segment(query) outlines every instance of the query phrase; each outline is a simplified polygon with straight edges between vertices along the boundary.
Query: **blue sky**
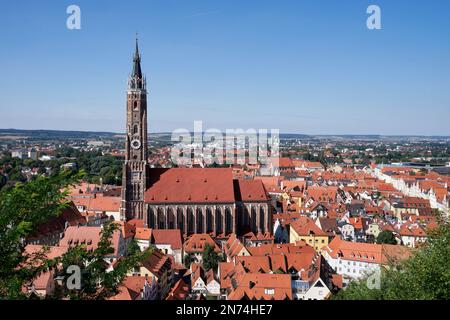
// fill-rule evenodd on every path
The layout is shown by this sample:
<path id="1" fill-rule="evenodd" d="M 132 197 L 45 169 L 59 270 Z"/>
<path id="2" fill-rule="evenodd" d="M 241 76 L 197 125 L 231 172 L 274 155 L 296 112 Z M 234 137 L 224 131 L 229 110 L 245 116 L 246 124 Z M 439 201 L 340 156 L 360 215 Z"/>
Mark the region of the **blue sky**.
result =
<path id="1" fill-rule="evenodd" d="M 125 125 L 125 94 L 127 77 L 131 69 L 135 32 L 139 32 L 143 71 L 147 74 L 149 90 L 149 129 L 153 132 L 184 128 L 193 129 L 193 120 L 203 120 L 205 128 L 277 128 L 282 132 L 320 134 L 399 134 L 450 135 L 450 0 L 415 1 L 403 0 L 388 1 L 282 0 L 211 0 L 37 1 L 2 1 L 0 15 L 0 128 L 86 130 L 123 132 Z M 381 7 L 382 30 L 367 30 L 366 25 L 366 9 L 371 3 Z M 81 30 L 67 30 L 66 25 L 66 7 L 75 3 L 81 7 Z"/>

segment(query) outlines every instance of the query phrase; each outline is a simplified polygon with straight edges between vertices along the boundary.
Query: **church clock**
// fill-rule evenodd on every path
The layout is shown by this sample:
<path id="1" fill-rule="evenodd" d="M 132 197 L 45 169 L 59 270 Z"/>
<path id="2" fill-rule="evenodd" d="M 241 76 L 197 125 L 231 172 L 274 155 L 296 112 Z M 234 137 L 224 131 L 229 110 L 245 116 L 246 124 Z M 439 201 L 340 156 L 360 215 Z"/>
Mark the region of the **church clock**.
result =
<path id="1" fill-rule="evenodd" d="M 140 140 L 135 138 L 135 140 L 134 138 L 131 142 L 131 147 L 136 150 L 140 149 L 141 145 L 141 144 Z"/>

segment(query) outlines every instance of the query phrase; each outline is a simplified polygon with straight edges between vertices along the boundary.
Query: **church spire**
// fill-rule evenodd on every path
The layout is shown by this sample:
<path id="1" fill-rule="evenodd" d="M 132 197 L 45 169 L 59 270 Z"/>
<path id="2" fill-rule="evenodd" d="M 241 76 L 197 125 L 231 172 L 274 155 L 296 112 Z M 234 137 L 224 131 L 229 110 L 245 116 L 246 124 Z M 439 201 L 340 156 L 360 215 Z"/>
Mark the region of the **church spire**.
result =
<path id="1" fill-rule="evenodd" d="M 132 76 L 137 78 L 142 79 L 142 74 L 140 62 L 141 61 L 138 44 L 138 39 L 136 34 L 136 45 L 135 52 L 133 60 L 133 67 Z"/>
<path id="2" fill-rule="evenodd" d="M 142 74 L 141 65 L 141 56 L 139 52 L 138 39 L 136 33 L 136 43 L 135 52 L 133 58 L 133 67 L 132 72 L 129 78 L 128 84 L 128 88 L 131 90 L 145 90 L 146 88 L 145 79 Z"/>

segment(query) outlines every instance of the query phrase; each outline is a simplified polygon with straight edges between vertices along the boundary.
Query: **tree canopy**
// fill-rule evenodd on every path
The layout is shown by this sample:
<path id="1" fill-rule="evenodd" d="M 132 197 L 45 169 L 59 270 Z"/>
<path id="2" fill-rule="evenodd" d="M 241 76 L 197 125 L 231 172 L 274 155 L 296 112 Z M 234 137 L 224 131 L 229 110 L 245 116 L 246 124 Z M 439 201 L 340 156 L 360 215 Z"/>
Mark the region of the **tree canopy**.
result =
<path id="1" fill-rule="evenodd" d="M 206 271 L 210 270 L 211 269 L 216 270 L 221 259 L 220 255 L 216 252 L 215 253 L 214 248 L 211 244 L 206 244 L 204 250 L 202 254 L 203 266 Z"/>
<path id="2" fill-rule="evenodd" d="M 104 258 L 112 252 L 111 236 L 118 227 L 116 223 L 111 222 L 104 225 L 101 235 L 101 240 L 95 250 L 89 251 L 82 245 L 71 248 L 62 256 L 54 259 L 46 259 L 48 247 L 44 247 L 41 251 L 31 254 L 25 254 L 26 239 L 39 225 L 60 214 L 62 210 L 68 206 L 66 199 L 67 194 L 66 187 L 78 181 L 83 172 L 77 174 L 67 171 L 51 177 L 38 176 L 35 180 L 25 183 L 18 183 L 11 189 L 0 191 L 0 298 L 13 299 L 27 298 L 22 292 L 22 287 L 29 283 L 43 272 L 50 269 L 56 270 L 57 274 L 63 278 L 64 283 L 67 279 L 66 268 L 71 265 L 79 266 L 82 274 L 82 290 L 62 290 L 55 293 L 57 298 L 86 299 L 102 299 L 114 294 L 117 287 L 126 275 L 128 271 L 149 253 L 148 251 L 142 253 L 133 245 L 124 257 L 119 258 L 112 271 L 106 269 L 109 267 Z"/>
<path id="3" fill-rule="evenodd" d="M 68 172 L 67 172 L 53 177 L 46 177 L 40 176 L 28 183 L 17 183 L 13 189 L 0 191 L 0 296 L 8 296 L 16 299 L 20 294 L 21 286 L 35 277 L 40 272 L 39 268 L 20 268 L 18 267 L 30 259 L 24 255 L 25 238 L 42 223 L 52 217 L 56 217 L 68 204 L 65 200 L 67 193 L 61 189 L 79 178 Z"/>
<path id="4" fill-rule="evenodd" d="M 397 244 L 397 242 L 395 236 L 392 231 L 386 230 L 382 230 L 378 235 L 376 239 L 376 243 L 379 244 Z"/>

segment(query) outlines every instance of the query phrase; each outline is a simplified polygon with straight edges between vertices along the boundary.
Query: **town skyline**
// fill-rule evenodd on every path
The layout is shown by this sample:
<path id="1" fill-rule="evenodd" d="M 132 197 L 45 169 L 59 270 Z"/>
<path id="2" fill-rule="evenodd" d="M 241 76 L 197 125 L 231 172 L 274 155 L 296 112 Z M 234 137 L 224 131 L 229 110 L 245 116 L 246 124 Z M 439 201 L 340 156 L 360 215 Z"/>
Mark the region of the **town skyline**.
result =
<path id="1" fill-rule="evenodd" d="M 0 67 L 12 76 L 0 77 L 2 115 L 0 119 L 0 300 L 43 300 L 176 301 L 161 307 L 166 315 L 212 317 L 216 315 L 275 316 L 286 309 L 274 301 L 351 300 L 450 300 L 450 227 L 450 138 L 448 125 L 450 65 L 446 57 L 445 31 L 435 29 L 450 23 L 440 21 L 439 2 L 429 10 L 421 10 L 419 1 L 404 11 L 406 2 L 370 4 L 357 0 L 343 4 L 330 1 L 326 10 L 306 2 L 240 1 L 240 12 L 232 12 L 234 1 L 135 1 L 108 6 L 85 2 L 59 5 L 21 3 L 4 6 L 10 15 L 4 20 L 16 35 L 6 58 L 0 50 Z M 131 29 L 135 26 L 153 33 L 134 38 L 125 73 L 122 63 Z M 66 31 L 61 35 L 55 25 L 66 5 Z M 14 16 L 26 6 L 25 20 L 18 22 Z M 304 42 L 288 42 L 301 29 Z M 405 23 L 413 17 L 425 17 L 414 27 Z M 1 129 L 2 126 L 66 129 Z M 117 29 L 106 21 L 123 21 Z M 10 33 L 0 27 L 0 39 Z M 147 29 L 153 22 L 160 30 Z M 156 303 L 148 306 L 153 310 L 160 308 Z"/>

